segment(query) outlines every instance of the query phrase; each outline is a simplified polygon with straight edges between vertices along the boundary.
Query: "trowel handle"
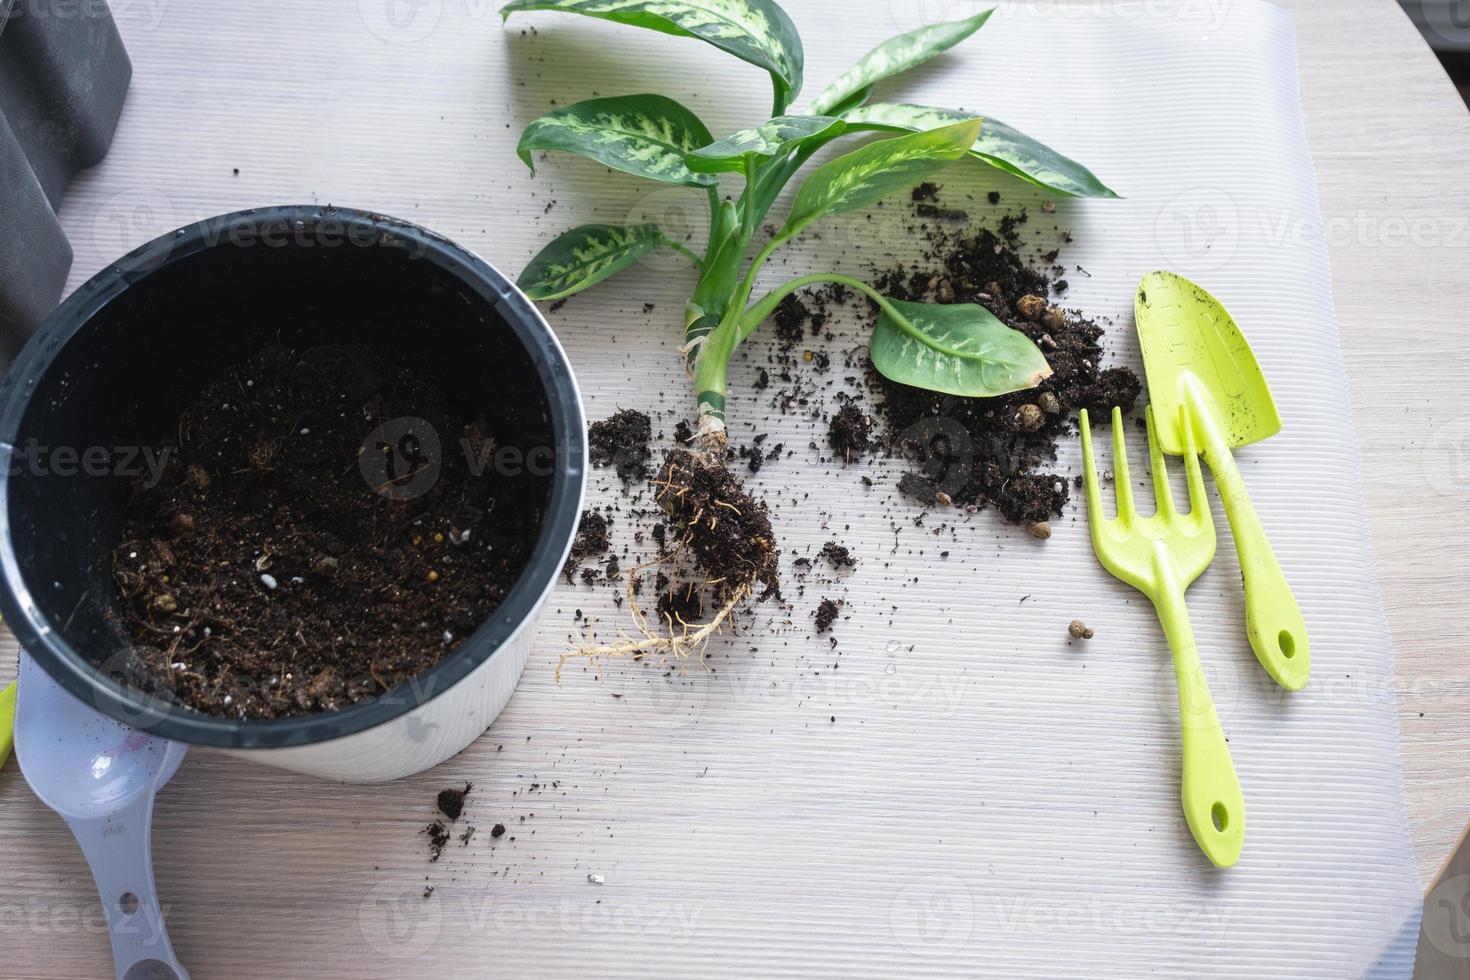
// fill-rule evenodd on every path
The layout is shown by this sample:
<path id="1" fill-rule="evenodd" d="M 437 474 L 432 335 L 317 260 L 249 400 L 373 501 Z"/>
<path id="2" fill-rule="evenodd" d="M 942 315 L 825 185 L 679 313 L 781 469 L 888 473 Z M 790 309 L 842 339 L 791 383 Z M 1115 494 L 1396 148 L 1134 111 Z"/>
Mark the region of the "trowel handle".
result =
<path id="1" fill-rule="evenodd" d="M 82 849 L 94 877 L 108 926 L 118 980 L 189 980 L 188 974 L 176 958 L 167 934 L 164 915 L 156 895 L 151 857 L 151 823 L 154 795 L 146 792 L 108 818 L 68 820 L 69 826 Z"/>
<path id="2" fill-rule="evenodd" d="M 1235 543 L 1244 583 L 1247 635 L 1258 660 L 1275 681 L 1288 690 L 1299 690 L 1307 684 L 1310 668 L 1310 645 L 1303 617 L 1265 533 L 1231 452 L 1217 432 L 1209 432 L 1209 439 L 1203 440 L 1205 461 L 1214 474 Z"/>

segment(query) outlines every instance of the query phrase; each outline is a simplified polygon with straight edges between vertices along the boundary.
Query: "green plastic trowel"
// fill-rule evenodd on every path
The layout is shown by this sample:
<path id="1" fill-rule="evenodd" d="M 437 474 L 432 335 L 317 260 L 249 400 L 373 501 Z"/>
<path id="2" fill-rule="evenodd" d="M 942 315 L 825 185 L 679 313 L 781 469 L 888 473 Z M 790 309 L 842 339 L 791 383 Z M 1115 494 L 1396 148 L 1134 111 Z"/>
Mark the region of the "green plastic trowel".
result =
<path id="1" fill-rule="evenodd" d="M 1230 450 L 1265 439 L 1280 431 L 1281 423 L 1272 395 L 1248 343 L 1224 306 L 1203 288 L 1174 273 L 1158 271 L 1144 277 L 1136 298 L 1136 321 L 1160 443 L 1166 453 L 1183 456 L 1187 446 L 1179 419 L 1190 417 L 1194 440 L 1216 481 L 1236 546 L 1244 584 L 1247 634 L 1257 658 L 1274 680 L 1287 690 L 1299 690 L 1307 683 L 1310 667 L 1310 645 L 1302 615 L 1268 540 Z"/>

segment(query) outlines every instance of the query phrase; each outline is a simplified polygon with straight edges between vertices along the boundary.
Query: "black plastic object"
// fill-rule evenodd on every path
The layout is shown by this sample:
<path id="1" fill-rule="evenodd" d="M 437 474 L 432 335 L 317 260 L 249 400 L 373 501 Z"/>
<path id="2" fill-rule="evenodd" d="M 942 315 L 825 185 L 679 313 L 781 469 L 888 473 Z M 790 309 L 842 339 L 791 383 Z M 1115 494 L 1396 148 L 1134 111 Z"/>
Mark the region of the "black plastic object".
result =
<path id="1" fill-rule="evenodd" d="M 107 152 L 131 77 L 132 67 L 107 6 L 100 2 L 58 2 L 54 0 L 0 0 L 0 360 L 9 360 L 59 299 L 72 263 L 72 252 L 55 214 L 69 179 L 78 171 L 97 163 Z"/>
<path id="2" fill-rule="evenodd" d="M 447 689 L 493 655 L 529 616 L 557 576 L 578 520 L 586 435 L 579 396 L 565 353 L 533 305 L 507 278 L 471 253 L 421 228 L 392 218 L 344 209 L 294 206 L 242 212 L 196 223 L 135 250 L 74 291 L 29 341 L 0 385 L 0 609 L 22 646 L 64 687 L 117 720 L 171 739 L 216 747 L 258 748 L 308 744 L 351 734 L 394 718 Z M 552 451 L 538 473 L 527 465 L 528 492 L 546 494 L 545 518 L 527 569 L 492 617 L 435 668 L 376 699 L 330 713 L 276 720 L 242 721 L 211 717 L 146 696 L 126 679 L 131 643 L 116 624 L 111 559 L 133 483 L 123 464 L 132 447 L 156 446 L 203 387 L 223 370 L 277 341 L 289 344 L 349 343 L 368 345 L 413 364 L 473 410 L 496 420 L 499 445 Z M 445 434 L 443 452 L 457 451 L 459 434 Z"/>

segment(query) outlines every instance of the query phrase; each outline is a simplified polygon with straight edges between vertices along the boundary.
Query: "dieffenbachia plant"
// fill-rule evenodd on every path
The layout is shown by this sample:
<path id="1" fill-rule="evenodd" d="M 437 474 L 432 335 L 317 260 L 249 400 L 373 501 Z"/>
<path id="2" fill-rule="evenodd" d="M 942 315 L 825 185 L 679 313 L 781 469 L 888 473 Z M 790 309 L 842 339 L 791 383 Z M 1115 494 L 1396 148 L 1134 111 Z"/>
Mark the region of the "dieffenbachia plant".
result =
<path id="1" fill-rule="evenodd" d="M 789 17 L 774 0 L 514 0 L 501 15 L 540 10 L 569 12 L 703 40 L 770 73 L 774 98 L 770 120 L 716 140 L 693 112 L 666 96 L 647 94 L 593 99 L 548 113 L 530 124 L 519 142 L 519 153 L 530 167 L 536 150 L 573 152 L 632 175 L 708 192 L 710 231 L 702 255 L 669 238 L 655 225 L 584 225 L 555 238 L 525 269 L 518 284 L 535 300 L 555 300 L 591 287 L 659 248 L 673 249 L 689 258 L 699 276 L 686 308 L 684 351 L 698 397 L 700 444 L 711 451 L 724 449 L 727 367 L 733 351 L 794 291 L 819 282 L 840 282 L 869 296 L 880 309 L 869 350 L 876 369 L 891 379 L 930 390 L 965 396 L 997 395 L 1034 386 L 1052 372 L 1034 344 L 976 304 L 931 305 L 891 300 L 860 280 L 830 272 L 800 277 L 751 302 L 758 273 L 771 255 L 822 217 L 868 206 L 968 155 L 1062 196 L 1116 197 L 1084 166 L 994 119 L 948 109 L 869 101 L 876 82 L 908 70 L 963 41 L 986 23 L 990 10 L 967 19 L 922 27 L 881 43 L 823 90 L 801 115 L 788 112 L 803 86 L 803 44 Z M 812 172 L 798 191 L 786 222 L 747 265 L 746 256 L 777 196 L 818 150 L 839 137 L 859 132 L 900 133 L 832 159 Z M 721 196 L 720 179 L 729 175 L 744 176 L 744 187 L 734 200 Z"/>

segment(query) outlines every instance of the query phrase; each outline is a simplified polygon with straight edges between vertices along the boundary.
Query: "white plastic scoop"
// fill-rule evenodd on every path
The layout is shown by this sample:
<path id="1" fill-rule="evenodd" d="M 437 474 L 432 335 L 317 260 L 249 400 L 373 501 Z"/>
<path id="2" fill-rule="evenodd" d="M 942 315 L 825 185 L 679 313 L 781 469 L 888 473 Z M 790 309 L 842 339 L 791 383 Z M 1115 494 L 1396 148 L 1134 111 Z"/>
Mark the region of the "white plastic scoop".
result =
<path id="1" fill-rule="evenodd" d="M 29 655 L 21 653 L 14 747 L 24 776 L 38 797 L 64 818 L 82 849 L 94 877 L 108 924 L 118 980 L 188 980 L 188 975 L 173 953 L 156 893 L 151 858 L 151 818 L 156 792 L 171 778 L 185 755 L 186 747 L 128 727 L 93 710 L 60 687 Z"/>

